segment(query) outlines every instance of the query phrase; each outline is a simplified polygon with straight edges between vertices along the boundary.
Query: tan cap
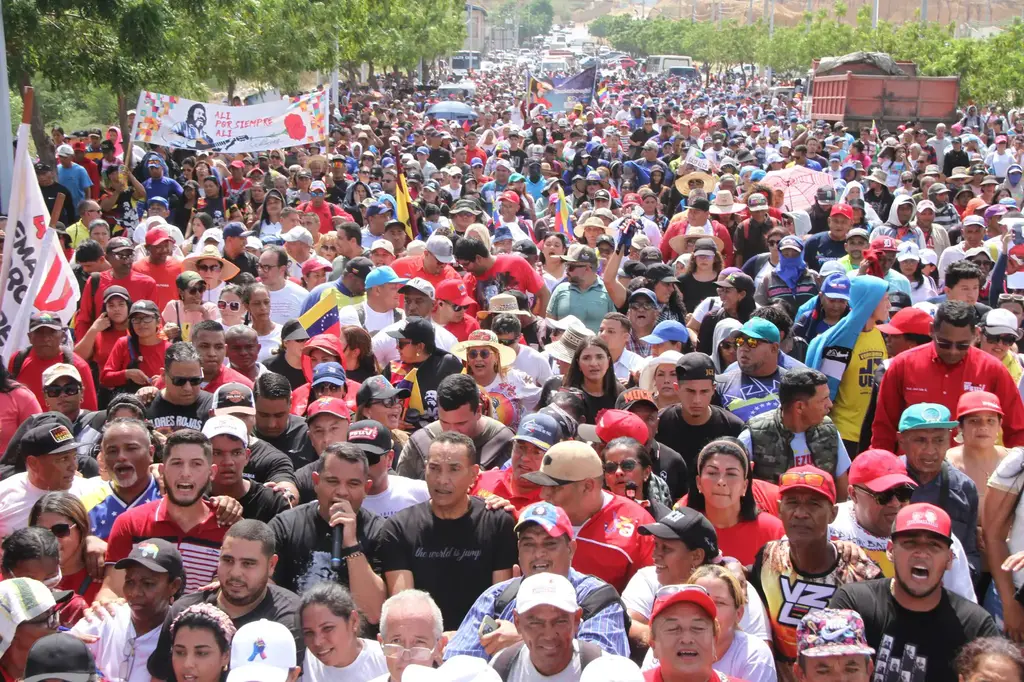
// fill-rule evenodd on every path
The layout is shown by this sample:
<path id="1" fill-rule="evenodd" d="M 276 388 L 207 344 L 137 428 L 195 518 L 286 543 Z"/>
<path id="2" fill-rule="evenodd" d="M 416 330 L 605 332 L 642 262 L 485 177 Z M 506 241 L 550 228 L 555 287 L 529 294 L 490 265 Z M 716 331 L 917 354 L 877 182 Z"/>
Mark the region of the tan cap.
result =
<path id="1" fill-rule="evenodd" d="M 42 378 L 44 386 L 49 386 L 61 377 L 69 377 L 82 384 L 82 378 L 80 373 L 77 368 L 70 364 L 62 363 L 58 363 L 47 368 L 43 373 Z"/>
<path id="2" fill-rule="evenodd" d="M 524 475 L 528 481 L 541 486 L 559 486 L 575 482 L 602 477 L 604 473 L 600 457 L 590 444 L 577 441 L 563 441 L 552 446 L 545 454 L 539 471 Z"/>

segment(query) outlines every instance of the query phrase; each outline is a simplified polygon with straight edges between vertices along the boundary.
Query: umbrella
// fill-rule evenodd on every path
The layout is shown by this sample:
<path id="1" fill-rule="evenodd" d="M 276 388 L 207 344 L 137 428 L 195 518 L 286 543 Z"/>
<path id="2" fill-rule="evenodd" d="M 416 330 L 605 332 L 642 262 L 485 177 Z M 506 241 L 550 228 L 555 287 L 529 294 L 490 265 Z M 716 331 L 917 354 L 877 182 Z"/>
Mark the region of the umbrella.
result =
<path id="1" fill-rule="evenodd" d="M 456 101 L 444 101 L 436 104 L 430 107 L 426 113 L 440 119 L 464 121 L 476 119 L 478 115 L 470 106 L 464 103 Z"/>
<path id="2" fill-rule="evenodd" d="M 816 191 L 820 187 L 832 187 L 832 177 L 826 173 L 812 170 L 802 166 L 793 166 L 782 170 L 768 172 L 760 182 L 775 190 L 781 190 L 784 194 L 784 206 L 790 210 L 802 210 L 811 207 L 814 203 Z"/>

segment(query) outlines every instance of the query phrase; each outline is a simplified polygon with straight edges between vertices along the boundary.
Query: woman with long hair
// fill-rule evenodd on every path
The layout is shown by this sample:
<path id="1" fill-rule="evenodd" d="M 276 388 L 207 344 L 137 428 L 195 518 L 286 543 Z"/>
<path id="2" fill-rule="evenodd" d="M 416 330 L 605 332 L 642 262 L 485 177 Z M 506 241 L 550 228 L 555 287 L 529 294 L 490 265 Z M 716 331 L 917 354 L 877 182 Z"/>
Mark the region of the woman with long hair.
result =
<path id="1" fill-rule="evenodd" d="M 321 582 L 303 592 L 299 613 L 306 654 L 302 665 L 303 677 L 306 682 L 338 682 L 344 680 L 369 680 L 384 675 L 389 671 L 382 647 L 376 640 L 359 637 L 361 626 L 361 618 L 354 600 L 346 588 L 336 583 Z"/>
<path id="2" fill-rule="evenodd" d="M 315 250 L 317 255 L 325 259 L 330 263 L 333 263 L 338 254 L 339 236 L 337 232 L 331 232 L 321 235 Z"/>
<path id="3" fill-rule="evenodd" d="M 471 376 L 488 395 L 497 419 L 514 431 L 523 417 L 536 408 L 542 390 L 526 372 L 511 367 L 516 359 L 516 353 L 510 348 L 500 343 L 496 334 L 487 328 L 470 332 L 468 339 L 453 346 L 450 352 L 465 363 L 465 373 Z"/>
<path id="4" fill-rule="evenodd" d="M 427 399 L 431 392 L 435 395 L 441 380 L 450 375 L 462 372 L 463 366 L 457 357 L 437 347 L 435 339 L 433 323 L 428 319 L 414 318 L 406 321 L 402 329 L 387 332 L 398 341 L 399 361 L 393 361 L 382 371 L 382 375 L 394 386 L 408 391 L 409 396 L 404 405 L 403 428 L 411 432 L 438 418 L 436 403 Z"/>
<path id="5" fill-rule="evenodd" d="M 158 377 L 163 373 L 165 352 L 171 344 L 161 332 L 159 312 L 154 302 L 146 300 L 134 302 L 130 309 L 128 335 L 119 339 L 115 344 L 106 363 L 100 372 L 100 383 L 103 387 L 119 392 L 135 393 L 139 388 L 151 385 L 153 378 Z"/>
<path id="6" fill-rule="evenodd" d="M 363 201 L 372 196 L 368 186 L 361 181 L 357 180 L 348 186 L 343 203 L 343 207 L 355 220 L 358 224 L 363 225 L 363 215 L 361 210 Z"/>
<path id="7" fill-rule="evenodd" d="M 715 242 L 711 237 L 696 239 L 692 254 L 686 268 L 685 274 L 679 278 L 679 288 L 683 297 L 683 302 L 687 310 L 694 310 L 702 300 L 717 295 L 719 275 L 724 267 L 722 255 Z"/>
<path id="8" fill-rule="evenodd" d="M 565 278 L 566 270 L 565 262 L 561 257 L 566 255 L 568 250 L 568 241 L 565 235 L 557 232 L 549 232 L 544 238 L 541 246 L 542 266 L 542 275 L 549 290 L 553 291 L 556 286 Z"/>
<path id="9" fill-rule="evenodd" d="M 222 323 L 226 328 L 245 323 L 246 311 L 245 306 L 242 300 L 242 288 L 234 283 L 223 286 L 216 304 L 218 313 Z"/>
<path id="10" fill-rule="evenodd" d="M 175 617 L 170 626 L 172 680 L 167 682 L 222 682 L 226 679 L 231 653 L 230 647 L 236 628 L 227 614 L 211 604 L 201 603 L 186 608 Z"/>
<path id="11" fill-rule="evenodd" d="M 283 195 L 276 189 L 267 190 L 261 207 L 257 212 L 258 218 L 255 222 L 253 232 L 255 236 L 260 237 L 267 235 L 280 234 L 281 230 L 280 214 L 286 205 Z"/>
<path id="12" fill-rule="evenodd" d="M 83 504 L 79 498 L 67 492 L 48 492 L 35 502 L 29 516 L 28 525 L 46 528 L 56 537 L 60 548 L 60 572 L 62 577 L 55 589 L 71 590 L 83 598 L 87 604 L 93 604 L 103 581 L 93 580 L 88 574 L 85 561 L 86 540 L 90 533 L 90 519 Z"/>
<path id="13" fill-rule="evenodd" d="M 1024 682 L 1024 654 L 1017 643 L 1003 637 L 986 637 L 973 640 L 961 649 L 955 660 L 955 666 L 960 682 L 988 682 L 997 680 L 1001 682 Z"/>
<path id="14" fill-rule="evenodd" d="M 754 297 L 755 290 L 753 280 L 745 274 L 733 272 L 720 279 L 717 283 L 717 290 L 718 298 L 721 302 L 721 306 L 706 314 L 700 325 L 698 335 L 698 348 L 699 352 L 710 355 L 715 351 L 714 340 L 716 326 L 723 320 L 727 318 L 736 319 L 741 325 L 747 321 L 756 308 Z"/>
<path id="15" fill-rule="evenodd" d="M 272 353 L 272 357 L 263 364 L 270 371 L 284 376 L 289 382 L 293 390 L 305 384 L 306 380 L 302 370 L 302 350 L 309 338 L 308 334 L 297 319 L 287 320 L 282 326 L 281 335 L 281 345 Z"/>
<path id="16" fill-rule="evenodd" d="M 750 462 L 744 447 L 739 441 L 731 438 L 721 438 L 708 443 L 698 455 L 696 485 L 689 493 L 683 504 L 704 514 L 716 529 L 720 549 L 724 555 L 735 557 L 745 566 L 752 564 L 757 551 L 769 541 L 781 538 L 784 534 L 782 523 L 777 517 L 759 511 L 753 494 Z"/>
<path id="17" fill-rule="evenodd" d="M 920 251 L 915 243 L 909 242 L 903 242 L 898 247 L 896 260 L 899 271 L 911 282 L 911 299 L 914 304 L 925 302 L 939 294 L 935 283 L 932 278 L 924 274 Z"/>
<path id="18" fill-rule="evenodd" d="M 32 391 L 12 378 L 5 365 L 0 362 L 0 452 L 5 452 L 12 436 L 21 424 L 32 415 L 41 413 L 42 410 L 37 399 Z"/>
<path id="19" fill-rule="evenodd" d="M 683 356 L 679 351 L 664 351 L 661 355 L 648 358 L 639 376 L 639 385 L 641 389 L 650 392 L 659 410 L 678 404 L 680 399 L 679 388 L 676 372 L 676 362 Z"/>
<path id="20" fill-rule="evenodd" d="M 615 376 L 610 350 L 605 342 L 596 336 L 588 336 L 580 343 L 562 380 L 561 387 L 579 389 L 582 393 L 585 408 L 583 422 L 595 424 L 597 415 L 603 409 L 613 409 L 617 398 L 622 389 Z"/>
<path id="21" fill-rule="evenodd" d="M 212 219 L 214 226 L 218 228 L 223 227 L 226 222 L 227 208 L 227 202 L 221 191 L 221 183 L 215 175 L 211 174 L 202 180 L 203 196 L 197 203 L 197 211 L 208 214 Z"/>
<path id="22" fill-rule="evenodd" d="M 181 246 L 181 250 L 186 256 L 194 251 L 198 251 L 201 247 L 203 234 L 209 229 L 213 229 L 213 222 L 211 217 L 205 213 L 194 213 L 188 221 L 187 228 L 184 232 L 185 240 Z"/>
<path id="23" fill-rule="evenodd" d="M 341 329 L 344 343 L 344 348 L 341 361 L 348 376 L 355 381 L 361 382 L 372 376 L 379 374 L 380 370 L 372 350 L 372 340 L 370 335 L 364 328 L 353 325 L 347 325 Z"/>
<path id="24" fill-rule="evenodd" d="M 653 465 L 649 449 L 634 438 L 628 437 L 618 437 L 607 443 L 603 448 L 600 454 L 603 463 L 604 477 L 604 487 L 614 494 L 632 499 L 646 509 L 657 521 L 671 512 L 670 506 L 673 502 L 667 483 L 653 472 Z"/>

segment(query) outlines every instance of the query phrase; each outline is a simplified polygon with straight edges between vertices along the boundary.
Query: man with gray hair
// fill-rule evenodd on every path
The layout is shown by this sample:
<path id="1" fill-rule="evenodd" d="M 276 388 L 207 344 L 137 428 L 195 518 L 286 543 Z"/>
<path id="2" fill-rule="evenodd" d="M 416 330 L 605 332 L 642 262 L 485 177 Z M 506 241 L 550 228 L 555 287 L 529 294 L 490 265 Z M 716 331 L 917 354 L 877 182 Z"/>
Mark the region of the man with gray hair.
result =
<path id="1" fill-rule="evenodd" d="M 443 618 L 439 608 L 430 594 L 422 590 L 410 589 L 395 594 L 384 602 L 381 611 L 379 640 L 387 662 L 388 674 L 375 678 L 370 682 L 400 682 L 405 668 L 411 664 L 415 664 L 430 667 L 441 664 L 443 652 L 447 639 L 443 634 Z"/>

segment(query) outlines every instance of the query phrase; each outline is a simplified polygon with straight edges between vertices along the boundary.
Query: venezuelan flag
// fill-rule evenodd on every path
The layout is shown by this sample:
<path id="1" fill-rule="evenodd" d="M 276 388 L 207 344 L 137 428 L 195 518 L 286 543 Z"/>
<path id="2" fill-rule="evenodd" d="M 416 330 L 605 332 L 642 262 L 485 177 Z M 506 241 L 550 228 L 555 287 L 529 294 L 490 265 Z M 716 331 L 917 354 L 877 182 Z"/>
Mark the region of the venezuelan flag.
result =
<path id="1" fill-rule="evenodd" d="M 320 334 L 331 334 L 335 336 L 340 336 L 340 325 L 338 309 L 337 290 L 330 290 L 311 308 L 299 316 L 299 322 L 311 337 Z"/>
<path id="2" fill-rule="evenodd" d="M 571 216 L 566 198 L 561 184 L 557 184 L 557 197 L 554 203 L 554 218 L 553 227 L 554 231 L 565 235 L 572 243 L 574 236 L 571 221 Z"/>
<path id="3" fill-rule="evenodd" d="M 610 96 L 606 85 L 602 85 L 596 94 L 597 100 L 599 105 L 603 108 L 607 103 Z"/>

